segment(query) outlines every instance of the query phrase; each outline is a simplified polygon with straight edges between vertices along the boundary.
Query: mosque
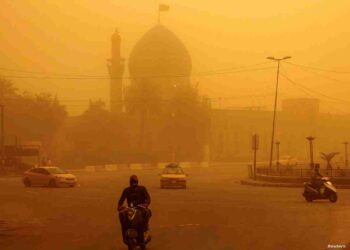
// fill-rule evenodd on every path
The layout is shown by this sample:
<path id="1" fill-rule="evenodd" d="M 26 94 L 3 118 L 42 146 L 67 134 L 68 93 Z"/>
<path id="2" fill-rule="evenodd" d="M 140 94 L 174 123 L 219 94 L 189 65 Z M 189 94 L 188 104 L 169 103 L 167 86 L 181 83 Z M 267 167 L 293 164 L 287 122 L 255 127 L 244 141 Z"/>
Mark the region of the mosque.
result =
<path id="1" fill-rule="evenodd" d="M 131 143 L 131 148 L 147 151 L 151 154 L 169 157 L 169 154 L 176 154 L 177 158 L 202 158 L 198 155 L 202 151 L 203 143 L 199 137 L 207 131 L 203 131 L 206 126 L 199 117 L 202 109 L 196 106 L 197 100 L 201 99 L 190 81 L 192 69 L 192 62 L 189 52 L 183 43 L 173 32 L 163 25 L 157 24 L 145 33 L 133 48 L 127 60 L 122 57 L 120 51 L 122 40 L 117 30 L 111 37 L 111 57 L 108 61 L 107 67 L 110 75 L 110 111 L 115 115 L 123 115 L 129 121 L 130 127 L 129 136 Z M 129 73 L 129 82 L 128 86 L 123 82 L 126 66 Z"/>
<path id="2" fill-rule="evenodd" d="M 178 36 L 161 24 L 157 24 L 143 35 L 134 47 L 127 61 L 120 54 L 121 38 L 117 30 L 112 36 L 111 40 L 112 46 L 111 57 L 108 61 L 108 69 L 110 76 L 110 108 L 112 113 L 120 114 L 126 111 L 126 90 L 123 81 L 126 66 L 127 64 L 131 80 L 130 87 L 139 87 L 140 91 L 147 91 L 141 86 L 151 86 L 151 95 L 157 96 L 163 100 L 167 100 L 173 97 L 177 90 L 185 89 L 191 85 L 190 80 L 192 65 L 190 54 Z M 345 136 L 350 128 L 350 116 L 323 114 L 319 112 L 319 100 L 307 98 L 298 98 L 283 101 L 282 108 L 277 115 L 277 131 L 276 138 L 281 144 L 281 155 L 290 155 L 305 159 L 308 157 L 308 146 L 305 137 L 310 135 L 317 136 L 316 154 L 321 151 L 342 151 L 342 142 L 346 140 Z M 269 154 L 271 131 L 272 111 L 253 110 L 217 109 L 210 108 L 210 125 L 205 128 L 208 134 L 210 157 L 212 161 L 234 161 L 241 160 L 245 161 L 251 159 L 251 136 L 257 132 L 260 136 L 259 156 L 261 160 L 266 160 Z M 154 145 L 158 139 L 153 135 L 148 137 L 147 145 Z M 166 137 L 169 133 L 169 125 L 164 133 L 160 133 L 159 137 Z M 164 148 L 154 148 L 154 150 L 170 150 L 170 143 Z M 153 121 L 152 126 L 156 126 L 157 122 Z M 145 134 L 150 133 L 146 128 Z M 181 144 L 181 148 L 187 146 Z"/>
<path id="3" fill-rule="evenodd" d="M 131 84 L 136 85 L 146 82 L 159 91 L 158 94 L 165 98 L 170 97 L 175 88 L 185 86 L 190 84 L 190 77 L 192 69 L 192 63 L 191 58 L 186 48 L 180 39 L 170 30 L 161 24 L 157 24 L 143 35 L 134 47 L 128 59 L 128 66 L 130 77 L 132 80 Z M 108 63 L 108 70 L 111 78 L 110 83 L 110 105 L 111 111 L 117 113 L 123 111 L 124 88 L 122 79 L 124 75 L 125 67 L 125 59 L 121 57 L 120 49 L 121 45 L 121 39 L 117 30 L 112 36 L 111 42 L 112 44 L 112 56 Z"/>

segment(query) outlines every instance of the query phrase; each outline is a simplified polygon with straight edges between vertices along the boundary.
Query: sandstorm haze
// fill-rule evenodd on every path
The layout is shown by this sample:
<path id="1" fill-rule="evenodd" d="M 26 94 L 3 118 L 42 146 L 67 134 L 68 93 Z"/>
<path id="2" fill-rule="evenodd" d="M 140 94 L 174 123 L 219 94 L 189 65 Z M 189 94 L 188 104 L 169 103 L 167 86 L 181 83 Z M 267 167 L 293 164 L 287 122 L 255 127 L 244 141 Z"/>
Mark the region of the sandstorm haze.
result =
<path id="1" fill-rule="evenodd" d="M 273 0 L 261 1 L 189 1 L 178 0 L 162 2 L 170 6 L 170 12 L 161 13 L 161 23 L 175 33 L 183 41 L 189 52 L 193 63 L 192 83 L 199 82 L 200 93 L 213 98 L 222 97 L 237 97 L 213 102 L 214 107 L 236 107 L 259 106 L 272 110 L 275 73 L 274 69 L 253 72 L 203 76 L 195 75 L 199 72 L 213 71 L 267 62 L 266 56 L 292 56 L 292 63 L 340 71 L 349 71 L 350 37 L 348 30 L 350 2 L 346 1 L 277 1 Z M 22 1 L 2 0 L 0 11 L 1 48 L 0 67 L 7 69 L 48 72 L 52 73 L 108 76 L 105 60 L 110 57 L 110 37 L 117 27 L 120 32 L 122 41 L 121 54 L 127 60 L 133 47 L 146 31 L 157 23 L 157 7 L 160 1 L 95 1 L 91 0 L 83 1 L 62 0 L 58 1 Z M 109 80 L 17 79 L 10 76 L 28 76 L 28 74 L 1 70 L 1 75 L 8 76 L 21 91 L 40 92 L 48 92 L 57 95 L 70 114 L 75 115 L 79 114 L 87 108 L 89 99 L 101 99 L 108 103 Z M 324 73 L 320 76 L 285 63 L 283 70 L 294 81 L 317 91 L 339 99 L 347 99 L 350 81 L 349 74 L 338 74 Z M 297 97 L 308 97 L 305 93 L 281 77 L 280 98 Z M 321 98 L 321 111 L 335 113 L 349 113 L 349 107 L 343 103 Z M 334 78 L 339 81 L 328 80 L 323 76 Z M 128 76 L 127 69 L 124 76 Z"/>
<path id="2" fill-rule="evenodd" d="M 0 0 L 0 250 L 146 249 L 161 250 L 289 250 L 350 249 L 350 163 L 349 159 L 350 129 L 350 0 L 133 0 Z"/>

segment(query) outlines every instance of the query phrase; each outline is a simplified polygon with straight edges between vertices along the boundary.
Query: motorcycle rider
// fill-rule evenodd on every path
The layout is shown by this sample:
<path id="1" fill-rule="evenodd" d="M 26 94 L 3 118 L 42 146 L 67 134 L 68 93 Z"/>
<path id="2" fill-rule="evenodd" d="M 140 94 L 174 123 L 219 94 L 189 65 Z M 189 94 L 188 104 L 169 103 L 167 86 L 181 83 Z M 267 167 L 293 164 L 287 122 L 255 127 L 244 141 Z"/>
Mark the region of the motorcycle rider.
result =
<path id="1" fill-rule="evenodd" d="M 322 185 L 322 177 L 323 177 L 320 173 L 320 166 L 317 162 L 317 164 L 315 164 L 314 172 L 311 179 L 311 186 L 315 188 L 318 192 L 320 195 L 320 189 Z"/>
<path id="2" fill-rule="evenodd" d="M 118 205 L 118 211 L 122 211 L 124 207 L 123 208 L 123 204 L 126 198 L 129 207 L 134 207 L 139 206 L 142 212 L 145 219 L 144 231 L 148 231 L 149 229 L 148 223 L 151 216 L 151 210 L 147 207 L 151 204 L 151 199 L 149 194 L 147 190 L 144 186 L 138 185 L 138 177 L 135 175 L 131 175 L 129 182 L 130 186 L 124 189 L 119 200 Z M 119 213 L 119 217 L 122 228 L 123 240 L 125 237 L 125 233 L 127 229 L 126 226 L 125 219 L 123 213 Z"/>

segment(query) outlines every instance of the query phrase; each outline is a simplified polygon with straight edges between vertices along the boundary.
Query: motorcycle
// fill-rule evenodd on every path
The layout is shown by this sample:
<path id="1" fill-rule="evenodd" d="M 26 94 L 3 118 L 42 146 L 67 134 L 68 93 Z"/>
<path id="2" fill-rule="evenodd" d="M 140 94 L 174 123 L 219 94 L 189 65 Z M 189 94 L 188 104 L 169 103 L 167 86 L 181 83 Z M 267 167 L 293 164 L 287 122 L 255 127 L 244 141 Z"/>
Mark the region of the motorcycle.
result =
<path id="1" fill-rule="evenodd" d="M 308 202 L 312 202 L 313 200 L 320 199 L 328 199 L 330 202 L 335 203 L 338 199 L 337 195 L 337 191 L 336 189 L 330 181 L 331 180 L 327 177 L 322 177 L 320 180 L 321 184 L 320 185 L 320 191 L 319 191 L 315 188 L 314 188 L 310 182 L 305 182 L 304 184 L 304 188 L 303 197 L 304 195 L 306 201 Z"/>
<path id="2" fill-rule="evenodd" d="M 144 215 L 142 213 L 143 206 L 139 205 L 135 207 L 131 205 L 130 207 L 123 207 L 119 213 L 122 213 L 125 219 L 126 226 L 125 235 L 123 235 L 124 243 L 128 246 L 128 250 L 135 250 L 139 247 L 141 250 L 145 250 L 147 245 L 151 240 L 151 236 L 149 230 L 145 231 L 143 226 L 145 223 Z"/>

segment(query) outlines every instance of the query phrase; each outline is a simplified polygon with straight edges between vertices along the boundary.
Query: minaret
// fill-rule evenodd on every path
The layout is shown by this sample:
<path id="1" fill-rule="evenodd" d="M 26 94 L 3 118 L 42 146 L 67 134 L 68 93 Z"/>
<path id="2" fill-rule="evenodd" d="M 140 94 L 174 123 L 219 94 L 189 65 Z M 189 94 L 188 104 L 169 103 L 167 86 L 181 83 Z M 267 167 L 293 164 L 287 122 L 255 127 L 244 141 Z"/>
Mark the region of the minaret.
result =
<path id="1" fill-rule="evenodd" d="M 120 35 L 117 29 L 111 37 L 111 59 L 106 60 L 108 61 L 107 65 L 110 77 L 110 108 L 111 112 L 116 113 L 123 113 L 123 92 L 122 79 L 124 71 L 124 58 L 121 58 L 120 53 L 121 42 Z"/>

